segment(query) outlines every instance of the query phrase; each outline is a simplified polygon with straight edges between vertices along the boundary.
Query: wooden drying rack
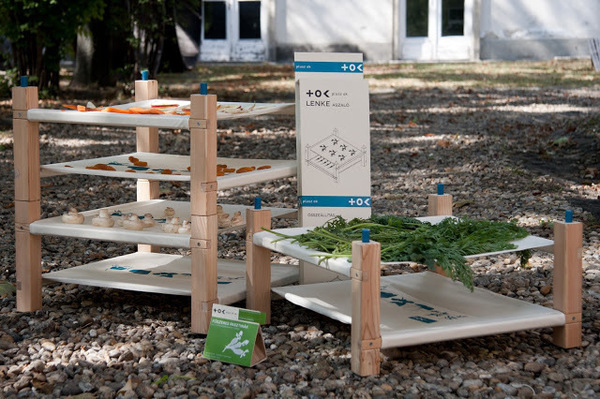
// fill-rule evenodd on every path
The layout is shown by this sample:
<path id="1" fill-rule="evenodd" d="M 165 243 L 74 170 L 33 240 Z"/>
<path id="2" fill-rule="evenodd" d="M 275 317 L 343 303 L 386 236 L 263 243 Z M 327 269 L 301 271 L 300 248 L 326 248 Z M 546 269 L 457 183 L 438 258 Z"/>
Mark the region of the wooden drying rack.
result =
<path id="1" fill-rule="evenodd" d="M 380 352 L 382 341 L 380 327 L 380 244 L 372 241 L 364 242 L 357 241 L 352 244 L 352 266 L 350 270 L 352 297 L 351 346 L 351 367 L 354 372 L 362 376 L 378 374 L 380 370 Z M 553 328 L 553 343 L 566 349 L 581 346 L 582 324 L 582 222 L 554 222 L 554 240 L 553 303 L 554 309 L 564 314 L 564 324 Z M 270 291 L 268 274 L 271 250 L 256 244 L 253 238 L 254 234 L 261 232 L 263 228 L 270 228 L 269 211 L 257 210 L 247 210 L 247 307 L 267 313 L 268 320 L 271 312 L 270 301 Z M 452 195 L 438 194 L 428 196 L 428 216 L 452 215 Z M 439 267 L 435 272 L 443 274 Z"/>
<path id="2" fill-rule="evenodd" d="M 191 109 L 189 121 L 190 141 L 190 201 L 192 226 L 190 243 L 192 262 L 191 331 L 206 334 L 210 322 L 212 305 L 217 302 L 217 176 L 216 172 L 217 156 L 217 100 L 215 95 L 197 94 L 191 96 Z M 40 309 L 42 304 L 41 235 L 31 234 L 29 226 L 41 217 L 39 122 L 28 120 L 27 111 L 38 107 L 38 88 L 24 85 L 12 89 L 13 107 L 15 188 L 15 232 L 17 293 L 17 311 L 28 312 Z M 137 151 L 158 153 L 158 127 L 136 127 Z M 154 80 L 137 80 L 135 84 L 135 101 L 154 99 L 158 97 L 158 83 Z M 159 182 L 138 178 L 137 191 L 138 201 L 159 198 Z M 148 252 L 157 252 L 159 247 L 140 243 L 137 251 Z"/>

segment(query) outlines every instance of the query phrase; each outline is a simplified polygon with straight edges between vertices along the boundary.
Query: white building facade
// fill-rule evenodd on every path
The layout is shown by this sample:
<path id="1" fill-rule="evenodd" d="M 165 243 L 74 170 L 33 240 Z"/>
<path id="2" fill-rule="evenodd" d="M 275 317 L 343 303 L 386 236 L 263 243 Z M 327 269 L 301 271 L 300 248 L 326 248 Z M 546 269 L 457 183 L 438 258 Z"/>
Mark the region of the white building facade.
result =
<path id="1" fill-rule="evenodd" d="M 550 59 L 556 57 L 589 57 L 588 42 L 590 38 L 600 37 L 600 0 L 346 0 L 203 0 L 201 15 L 201 35 L 197 52 L 199 61 L 289 61 L 295 51 L 338 51 L 361 52 L 368 61 L 412 60 L 419 61 L 468 61 L 492 59 L 510 60 L 527 59 Z"/>

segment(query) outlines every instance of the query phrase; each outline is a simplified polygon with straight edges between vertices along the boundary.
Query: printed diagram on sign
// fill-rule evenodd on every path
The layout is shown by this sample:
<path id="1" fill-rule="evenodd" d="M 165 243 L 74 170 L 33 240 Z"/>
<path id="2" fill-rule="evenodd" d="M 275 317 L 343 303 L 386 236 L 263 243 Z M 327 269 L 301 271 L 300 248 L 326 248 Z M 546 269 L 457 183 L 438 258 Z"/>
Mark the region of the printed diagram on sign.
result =
<path id="1" fill-rule="evenodd" d="M 229 344 L 228 344 L 223 348 L 222 352 L 225 352 L 227 350 L 231 350 L 235 354 L 242 358 L 249 352 L 249 349 L 241 349 L 249 344 L 249 340 L 240 341 L 244 332 L 240 330 L 236 334 Z"/>
<path id="2" fill-rule="evenodd" d="M 336 127 L 330 135 L 315 144 L 306 146 L 305 158 L 307 165 L 314 167 L 331 177 L 338 182 L 341 173 L 357 164 L 362 164 L 363 168 L 367 166 L 367 153 L 365 145 L 360 149 L 339 137 L 339 132 Z"/>

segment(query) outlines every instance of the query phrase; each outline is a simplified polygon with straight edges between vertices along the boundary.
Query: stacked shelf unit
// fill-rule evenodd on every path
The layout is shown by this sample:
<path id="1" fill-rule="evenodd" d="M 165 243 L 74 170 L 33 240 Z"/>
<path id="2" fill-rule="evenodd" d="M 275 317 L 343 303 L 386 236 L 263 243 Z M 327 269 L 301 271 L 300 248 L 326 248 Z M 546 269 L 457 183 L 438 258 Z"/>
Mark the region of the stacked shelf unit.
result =
<path id="1" fill-rule="evenodd" d="M 260 255 L 247 258 L 249 270 L 267 270 L 271 250 L 326 268 L 349 279 L 344 281 L 273 288 L 273 291 L 294 303 L 344 323 L 351 324 L 351 367 L 355 373 L 365 376 L 379 373 L 380 349 L 407 346 L 461 338 L 490 335 L 521 330 L 554 327 L 553 343 L 564 348 L 581 346 L 582 278 L 581 250 L 582 246 L 582 224 L 576 221 L 555 222 L 554 241 L 533 236 L 514 242 L 518 247 L 512 251 L 534 249 L 551 250 L 554 254 L 553 289 L 553 309 L 504 296 L 477 287 L 472 293 L 460 283 L 446 277 L 441 270 L 381 277 L 381 252 L 379 243 L 371 241 L 352 243 L 352 262 L 347 258 L 333 258 L 321 261 L 323 253 L 305 248 L 289 239 L 282 240 L 278 233 L 292 236 L 306 232 L 308 228 L 277 229 L 273 232 L 261 231 L 259 223 L 247 226 L 253 239 L 248 242 L 248 252 Z M 452 197 L 446 194 L 429 195 L 429 216 L 423 220 L 433 223 L 451 215 Z M 247 294 L 259 297 L 268 295 L 270 287 L 253 287 Z M 270 312 L 270 304 L 265 300 L 257 310 Z M 259 216 L 268 220 L 268 211 L 247 211 L 264 213 Z M 494 255 L 503 252 L 480 254 L 472 257 Z"/>
<path id="2" fill-rule="evenodd" d="M 243 262 L 217 261 L 218 231 L 217 190 L 296 175 L 296 161 L 227 159 L 217 158 L 217 120 L 288 111 L 294 107 L 289 104 L 247 104 L 246 113 L 243 104 L 217 103 L 216 95 L 204 94 L 192 95 L 188 103 L 190 115 L 147 115 L 107 112 L 39 109 L 37 87 L 13 88 L 13 122 L 14 130 L 17 311 L 33 311 L 42 307 L 42 280 L 72 282 L 107 287 L 162 293 L 191 295 L 191 331 L 206 334 L 210 320 L 212 303 L 234 303 L 245 298 L 245 272 Z M 68 173 L 137 179 L 137 202 L 125 204 L 107 204 L 107 212 L 161 215 L 166 207 L 174 208 L 177 215 L 191 222 L 190 234 L 164 233 L 159 226 L 138 231 L 114 227 L 95 227 L 90 220 L 100 210 L 89 210 L 81 213 L 85 216 L 84 224 L 64 224 L 59 217 L 41 220 L 41 177 Z M 137 152 L 130 154 L 117 154 L 110 157 L 40 165 L 39 123 L 58 123 L 136 127 Z M 78 267 L 42 274 L 41 263 L 41 235 L 46 235 L 137 243 L 138 252 Z M 190 155 L 159 154 L 159 129 L 190 129 Z M 190 181 L 190 202 L 159 200 L 159 181 Z M 158 83 L 154 80 L 135 81 L 135 101 L 119 108 L 135 106 L 150 107 L 158 96 Z M 224 163 L 233 168 L 244 166 L 269 164 L 269 168 L 246 173 L 217 176 L 217 163 Z M 297 270 L 292 267 L 276 267 L 271 284 L 289 284 L 297 280 Z M 160 247 L 190 248 L 191 256 L 170 255 L 158 253 Z M 130 156 L 147 162 L 147 166 L 131 173 Z M 225 212 L 241 211 L 244 217 L 245 206 L 223 205 Z M 98 163 L 112 165 L 112 170 L 88 169 Z M 274 210 L 275 214 L 284 215 L 294 210 Z M 143 275 L 156 276 L 155 280 L 141 279 Z M 225 107 L 236 112 L 224 112 Z"/>

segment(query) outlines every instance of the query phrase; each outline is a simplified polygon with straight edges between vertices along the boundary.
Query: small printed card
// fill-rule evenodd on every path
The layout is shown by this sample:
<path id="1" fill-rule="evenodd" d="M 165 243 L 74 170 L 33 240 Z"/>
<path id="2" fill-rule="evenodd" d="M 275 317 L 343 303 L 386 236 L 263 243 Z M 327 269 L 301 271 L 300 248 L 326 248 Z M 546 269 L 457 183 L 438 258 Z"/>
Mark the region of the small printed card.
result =
<path id="1" fill-rule="evenodd" d="M 212 314 L 203 355 L 205 358 L 245 366 L 253 366 L 266 359 L 266 352 L 259 323 L 265 323 L 266 315 L 260 312 L 218 304 L 214 304 L 212 308 Z"/>

